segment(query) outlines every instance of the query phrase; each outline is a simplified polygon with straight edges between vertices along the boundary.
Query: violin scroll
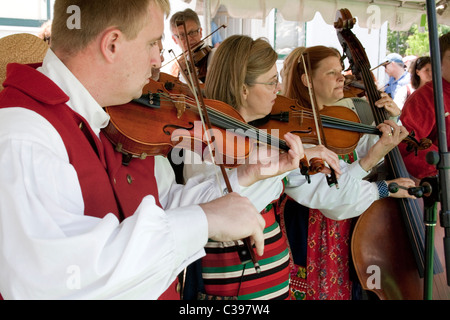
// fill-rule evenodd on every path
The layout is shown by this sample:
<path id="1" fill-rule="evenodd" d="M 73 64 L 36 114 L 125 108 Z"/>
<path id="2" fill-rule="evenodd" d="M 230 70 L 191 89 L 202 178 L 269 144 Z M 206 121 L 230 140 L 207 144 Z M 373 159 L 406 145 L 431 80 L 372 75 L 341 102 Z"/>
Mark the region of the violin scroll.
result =
<path id="1" fill-rule="evenodd" d="M 417 151 L 420 150 L 425 150 L 431 147 L 432 143 L 431 139 L 426 138 L 422 138 L 419 143 L 415 137 L 415 133 L 416 132 L 412 131 L 411 132 L 402 142 L 407 144 L 406 151 L 410 152 L 414 151 L 416 156 L 417 156 Z"/>
<path id="2" fill-rule="evenodd" d="M 310 175 L 313 175 L 322 172 L 325 166 L 323 159 L 317 157 L 313 158 L 308 162 L 306 155 L 300 160 L 299 168 L 300 166 L 300 172 L 306 179 L 308 183 L 311 183 Z"/>

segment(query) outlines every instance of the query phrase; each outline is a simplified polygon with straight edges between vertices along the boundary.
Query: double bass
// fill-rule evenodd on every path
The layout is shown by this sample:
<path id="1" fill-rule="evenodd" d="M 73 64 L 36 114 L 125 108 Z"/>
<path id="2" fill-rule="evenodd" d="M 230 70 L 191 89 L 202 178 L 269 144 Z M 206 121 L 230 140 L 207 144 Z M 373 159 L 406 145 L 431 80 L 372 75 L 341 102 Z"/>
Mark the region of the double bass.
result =
<path id="1" fill-rule="evenodd" d="M 425 246 L 424 210 L 421 199 L 404 199 L 385 198 L 374 202 L 358 219 L 354 229 L 351 245 L 352 256 L 356 272 L 363 288 L 376 294 L 379 299 L 400 300 L 411 300 L 423 299 L 424 285 L 423 281 L 425 258 L 424 254 Z M 383 109 L 376 108 L 375 103 L 381 96 L 374 82 L 367 56 L 363 47 L 351 30 L 356 21 L 347 9 L 340 9 L 336 15 L 335 26 L 339 40 L 344 50 L 344 55 L 349 59 L 353 74 L 363 80 L 366 93 L 376 124 L 380 123 L 387 119 L 387 115 Z M 439 257 L 443 258 L 443 249 L 437 247 L 434 264 L 434 274 L 433 296 L 437 299 L 450 299 L 450 291 L 445 281 L 441 261 Z M 385 158 L 384 164 L 393 178 L 404 177 L 410 177 L 398 148 L 394 148 Z"/>

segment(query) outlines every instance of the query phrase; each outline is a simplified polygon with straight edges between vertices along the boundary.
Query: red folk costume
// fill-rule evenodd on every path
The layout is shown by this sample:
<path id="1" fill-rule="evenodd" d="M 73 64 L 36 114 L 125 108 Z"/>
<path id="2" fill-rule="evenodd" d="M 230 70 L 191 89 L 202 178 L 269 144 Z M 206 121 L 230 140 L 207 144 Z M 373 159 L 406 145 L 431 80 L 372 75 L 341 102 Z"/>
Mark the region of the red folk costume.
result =
<path id="1" fill-rule="evenodd" d="M 337 220 L 329 219 L 316 209 L 307 208 L 307 226 L 298 227 L 298 223 L 302 224 L 301 219 L 296 220 L 287 224 L 297 224 L 297 228 L 286 225 L 286 202 L 292 200 L 287 196 L 281 204 L 281 221 L 282 229 L 289 240 L 300 242 L 296 246 L 290 245 L 290 299 L 295 300 L 348 300 L 352 298 L 352 282 L 350 278 L 350 242 L 353 219 Z M 299 229 L 307 230 L 306 243 L 293 237 L 292 232 L 298 233 Z M 356 151 L 340 158 L 349 164 L 357 160 Z M 295 257 L 301 255 L 301 251 L 306 251 L 306 265 L 299 265 L 294 262 L 299 260 Z M 292 212 L 293 216 L 299 216 L 301 212 Z M 296 209 L 301 205 L 295 204 Z"/>
<path id="2" fill-rule="evenodd" d="M 416 157 L 414 151 L 406 151 L 406 144 L 400 144 L 399 149 L 403 157 L 407 169 L 410 174 L 419 179 L 429 176 L 437 175 L 437 171 L 435 165 L 431 165 L 426 162 L 426 154 L 431 151 L 438 151 L 438 136 L 435 115 L 433 83 L 429 82 L 415 91 L 405 102 L 400 119 L 403 126 L 409 131 L 414 130 L 416 139 L 429 138 L 433 144 L 429 149 L 423 150 L 419 150 Z M 450 83 L 442 78 L 444 107 L 446 115 L 445 119 L 448 148 L 450 146 L 450 117 L 448 116 L 450 113 Z"/>
<path id="3" fill-rule="evenodd" d="M 0 95 L 0 108 L 22 106 L 38 113 L 50 122 L 59 133 L 65 145 L 71 163 L 76 170 L 81 187 L 85 208 L 85 215 L 101 218 L 112 211 L 120 221 L 132 215 L 139 205 L 143 197 L 150 194 L 154 196 L 157 205 L 161 207 L 158 198 L 158 191 L 154 171 L 154 157 L 148 157 L 144 160 L 131 161 L 126 167 L 122 163 L 122 155 L 114 150 L 113 146 L 101 132 L 101 142 L 83 117 L 73 111 L 66 103 L 70 99 L 55 83 L 41 73 L 34 69 L 40 65 L 31 65 L 9 64 L 8 69 L 8 76 L 4 84 L 5 88 Z M 175 283 L 170 287 L 159 299 L 180 299 L 175 290 Z"/>

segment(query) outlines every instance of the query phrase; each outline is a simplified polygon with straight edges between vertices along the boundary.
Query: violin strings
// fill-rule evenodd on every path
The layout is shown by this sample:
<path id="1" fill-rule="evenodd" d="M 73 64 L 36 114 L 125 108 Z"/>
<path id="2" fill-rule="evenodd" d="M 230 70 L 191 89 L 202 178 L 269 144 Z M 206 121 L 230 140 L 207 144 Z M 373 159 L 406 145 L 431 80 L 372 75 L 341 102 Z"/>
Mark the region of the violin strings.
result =
<path id="1" fill-rule="evenodd" d="M 288 149 L 287 145 L 285 141 L 274 136 L 264 131 L 239 120 L 211 107 L 207 107 L 210 117 L 212 121 L 215 125 L 219 126 L 224 129 L 242 130 L 242 132 L 235 132 L 235 134 L 246 136 L 250 138 L 254 139 L 259 142 L 263 142 L 269 145 L 274 145 L 283 150 L 287 150 Z M 198 113 L 197 105 L 190 101 L 192 98 L 181 95 L 183 98 L 185 103 Z M 165 98 L 160 100 L 165 101 L 173 102 L 175 100 L 170 97 L 164 94 L 159 94 Z M 174 95 L 175 97 L 178 95 Z"/>
<path id="2" fill-rule="evenodd" d="M 374 134 L 380 133 L 376 127 L 361 123 L 346 120 L 332 117 L 331 116 L 321 115 L 322 120 L 324 124 L 328 124 L 336 126 L 341 126 L 341 128 L 336 128 L 338 129 L 354 131 L 363 133 Z M 292 118 L 296 118 L 313 119 L 312 112 L 304 111 L 298 111 L 292 110 Z M 186 97 L 182 95 L 174 94 L 175 97 Z M 165 97 L 164 93 L 160 95 Z M 171 100 L 171 98 L 167 98 L 167 100 Z"/>
<path id="3" fill-rule="evenodd" d="M 347 129 L 364 133 L 376 134 L 379 132 L 377 128 L 373 126 L 365 124 L 337 118 L 331 117 L 332 116 L 321 115 L 321 118 L 324 124 L 324 128 L 328 124 L 341 125 L 343 130 Z M 293 115 L 293 119 L 294 118 L 314 119 L 312 113 L 301 111 L 292 111 Z"/>

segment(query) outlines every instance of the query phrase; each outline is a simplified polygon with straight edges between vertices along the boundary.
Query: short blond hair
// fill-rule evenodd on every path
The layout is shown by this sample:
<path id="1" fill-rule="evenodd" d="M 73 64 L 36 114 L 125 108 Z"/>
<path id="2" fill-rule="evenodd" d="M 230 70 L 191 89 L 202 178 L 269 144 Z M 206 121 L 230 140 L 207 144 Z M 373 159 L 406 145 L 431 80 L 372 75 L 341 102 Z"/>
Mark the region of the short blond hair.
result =
<path id="1" fill-rule="evenodd" d="M 218 48 L 213 57 L 211 64 L 208 68 L 208 71 L 205 83 L 205 93 L 208 98 L 222 101 L 237 109 L 243 105 L 242 96 L 242 92 L 244 85 L 253 86 L 259 76 L 269 71 L 277 61 L 278 56 L 268 41 L 262 37 L 254 40 L 250 37 L 243 35 L 233 35 L 224 40 Z"/>
<path id="2" fill-rule="evenodd" d="M 170 11 L 170 5 L 169 0 L 104 0 L 100 1 L 90 0 L 56 0 L 54 6 L 54 17 L 52 25 L 52 32 L 51 45 L 52 49 L 62 50 L 67 54 L 73 54 L 83 49 L 102 32 L 107 28 L 112 26 L 116 27 L 123 32 L 126 37 L 131 40 L 136 38 L 139 32 L 143 28 L 147 15 L 147 9 L 151 2 L 153 2 L 162 9 L 167 17 Z M 72 13 L 67 13 L 69 6 L 77 6 L 80 10 L 80 18 L 81 26 L 79 29 L 75 28 L 68 28 L 67 21 Z"/>

